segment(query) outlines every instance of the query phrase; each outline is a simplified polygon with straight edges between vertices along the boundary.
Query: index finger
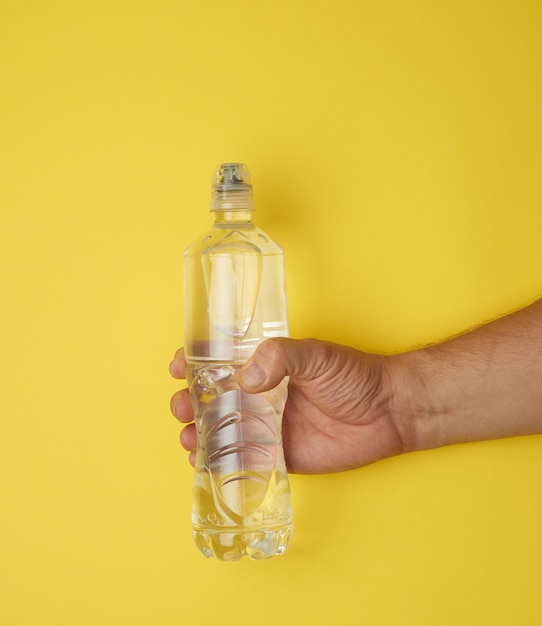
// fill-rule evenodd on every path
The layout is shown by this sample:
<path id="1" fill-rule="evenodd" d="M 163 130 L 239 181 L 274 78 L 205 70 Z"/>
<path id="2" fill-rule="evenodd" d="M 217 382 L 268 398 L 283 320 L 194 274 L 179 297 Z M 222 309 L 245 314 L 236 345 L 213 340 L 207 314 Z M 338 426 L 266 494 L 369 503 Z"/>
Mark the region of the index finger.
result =
<path id="1" fill-rule="evenodd" d="M 173 360 L 170 364 L 169 369 L 170 374 L 175 378 L 180 379 L 184 379 L 186 376 L 186 363 L 185 359 L 184 346 L 176 351 L 175 356 Z"/>

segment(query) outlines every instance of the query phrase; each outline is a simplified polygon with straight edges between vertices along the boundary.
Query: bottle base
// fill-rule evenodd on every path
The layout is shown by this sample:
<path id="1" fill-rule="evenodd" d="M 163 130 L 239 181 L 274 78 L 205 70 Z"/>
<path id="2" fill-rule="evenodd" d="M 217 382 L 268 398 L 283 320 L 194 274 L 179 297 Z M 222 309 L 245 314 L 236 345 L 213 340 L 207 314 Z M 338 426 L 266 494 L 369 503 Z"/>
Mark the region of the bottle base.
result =
<path id="1" fill-rule="evenodd" d="M 201 553 L 208 558 L 216 558 L 223 561 L 237 561 L 246 556 L 253 560 L 264 560 L 284 553 L 289 545 L 293 532 L 293 523 L 277 527 L 252 529 L 246 528 L 221 529 L 198 527 L 193 527 L 193 536 L 196 546 Z"/>

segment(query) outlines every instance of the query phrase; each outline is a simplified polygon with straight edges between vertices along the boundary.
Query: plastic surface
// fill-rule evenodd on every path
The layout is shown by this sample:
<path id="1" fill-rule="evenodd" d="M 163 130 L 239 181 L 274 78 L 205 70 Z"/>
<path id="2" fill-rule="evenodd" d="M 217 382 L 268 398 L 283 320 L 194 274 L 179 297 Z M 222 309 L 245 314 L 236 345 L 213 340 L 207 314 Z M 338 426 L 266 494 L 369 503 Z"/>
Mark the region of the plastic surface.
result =
<path id="1" fill-rule="evenodd" d="M 185 353 L 188 365 L 188 380 L 198 436 L 193 496 L 193 529 L 196 546 L 205 556 L 234 561 L 246 555 L 256 560 L 283 553 L 292 535 L 292 515 L 289 484 L 284 459 L 281 436 L 282 413 L 287 396 L 287 384 L 284 380 L 277 388 L 263 394 L 246 394 L 237 385 L 237 372 L 261 341 L 270 337 L 288 335 L 288 324 L 283 249 L 252 223 L 252 193 L 248 171 L 245 165 L 228 163 L 218 167 L 213 188 L 212 208 L 215 212 L 215 224 L 185 251 Z"/>
<path id="2" fill-rule="evenodd" d="M 243 210 L 253 210 L 254 206 L 252 196 L 252 187 L 250 174 L 246 165 L 239 163 L 223 163 L 217 169 L 213 177 L 211 205 L 211 211 L 239 208 Z"/>

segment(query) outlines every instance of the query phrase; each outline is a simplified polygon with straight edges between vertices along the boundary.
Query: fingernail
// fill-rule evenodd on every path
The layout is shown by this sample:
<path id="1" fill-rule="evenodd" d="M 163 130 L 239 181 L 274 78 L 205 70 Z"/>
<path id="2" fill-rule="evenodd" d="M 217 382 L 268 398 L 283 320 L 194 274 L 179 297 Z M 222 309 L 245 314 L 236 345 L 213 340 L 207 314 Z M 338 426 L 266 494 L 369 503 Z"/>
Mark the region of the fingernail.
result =
<path id="1" fill-rule="evenodd" d="M 250 387 L 258 387 L 264 383 L 266 379 L 266 375 L 263 369 L 258 365 L 252 364 L 245 370 L 240 373 L 240 376 L 245 386 Z"/>

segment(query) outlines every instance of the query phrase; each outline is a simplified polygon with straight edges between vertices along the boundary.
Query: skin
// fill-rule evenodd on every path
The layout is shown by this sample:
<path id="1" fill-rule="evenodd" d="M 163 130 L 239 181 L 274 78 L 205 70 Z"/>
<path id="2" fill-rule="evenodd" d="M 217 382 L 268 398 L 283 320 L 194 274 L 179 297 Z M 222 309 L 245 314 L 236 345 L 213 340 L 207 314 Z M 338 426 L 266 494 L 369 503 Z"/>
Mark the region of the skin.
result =
<path id="1" fill-rule="evenodd" d="M 289 472 L 310 474 L 335 472 L 357 468 L 394 455 L 469 441 L 542 433 L 542 299 L 526 308 L 435 346 L 391 356 L 369 354 L 344 346 L 312 339 L 297 340 L 282 338 L 270 339 L 262 343 L 239 373 L 239 384 L 248 393 L 257 393 L 273 388 L 286 376 L 290 376 L 288 397 L 283 420 L 283 445 Z M 189 462 L 194 465 L 196 442 L 194 417 L 187 389 L 180 389 L 171 399 L 171 412 L 184 426 L 181 435 L 181 444 L 189 453 Z M 170 374 L 182 380 L 187 372 L 182 347 L 170 365 Z"/>

